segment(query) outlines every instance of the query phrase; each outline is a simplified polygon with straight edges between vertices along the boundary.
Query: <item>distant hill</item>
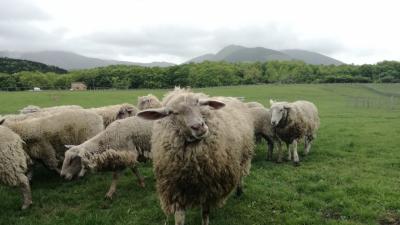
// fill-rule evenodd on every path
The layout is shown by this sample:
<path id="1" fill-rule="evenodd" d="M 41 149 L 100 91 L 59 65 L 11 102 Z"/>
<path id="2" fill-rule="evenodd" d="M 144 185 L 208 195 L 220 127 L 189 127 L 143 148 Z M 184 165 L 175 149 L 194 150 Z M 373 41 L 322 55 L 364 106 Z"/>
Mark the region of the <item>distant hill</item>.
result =
<path id="1" fill-rule="evenodd" d="M 278 61 L 284 61 L 299 60 L 309 64 L 324 65 L 339 65 L 344 63 L 337 60 L 327 56 L 317 53 L 309 51 L 301 50 L 284 50 L 280 51 L 259 47 L 249 48 L 241 46 L 235 45 L 230 45 L 220 50 L 220 51 L 215 54 L 208 54 L 199 56 L 192 59 L 187 62 L 194 62 L 196 63 L 206 61 L 216 61 L 239 62 L 251 62 L 260 61 L 260 62 L 277 60 Z"/>
<path id="2" fill-rule="evenodd" d="M 44 72 L 44 73 L 48 72 L 61 73 L 59 74 L 67 73 L 67 70 L 57 67 L 53 66 L 49 66 L 45 64 L 26 60 L 14 59 L 4 57 L 0 57 L 0 73 L 4 73 L 11 74 L 23 71 L 33 71 Z"/>
<path id="3" fill-rule="evenodd" d="M 135 65 L 149 67 L 156 67 L 154 66 L 162 67 L 166 67 L 174 65 L 176 64 L 165 62 L 139 63 L 133 62 L 112 60 L 108 60 L 88 57 L 74 53 L 65 51 L 50 51 L 28 52 L 12 52 L 4 51 L 0 52 L 0 56 L 24 59 L 56 66 L 64 68 L 68 70 L 87 69 L 112 65 L 116 65 L 120 64 L 125 65 Z"/>

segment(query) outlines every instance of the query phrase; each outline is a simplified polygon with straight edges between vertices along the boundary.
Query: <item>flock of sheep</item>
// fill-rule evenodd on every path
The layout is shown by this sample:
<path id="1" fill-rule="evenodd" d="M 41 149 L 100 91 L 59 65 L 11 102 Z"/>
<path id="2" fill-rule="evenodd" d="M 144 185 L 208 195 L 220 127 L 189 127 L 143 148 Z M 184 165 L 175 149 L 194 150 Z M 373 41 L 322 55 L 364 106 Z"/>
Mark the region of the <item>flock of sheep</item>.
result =
<path id="1" fill-rule="evenodd" d="M 230 194 L 235 191 L 238 196 L 243 192 L 242 186 L 243 178 L 249 174 L 255 140 L 263 138 L 268 142 L 267 160 L 271 160 L 274 146 L 278 147 L 279 152 L 277 161 L 281 163 L 283 154 L 281 142 L 286 142 L 288 153 L 288 160 L 293 160 L 296 166 L 300 163 L 296 145 L 304 137 L 305 155 L 309 151 L 319 125 L 318 111 L 314 104 L 306 101 L 286 102 L 270 102 L 272 108 L 268 109 L 256 102 L 245 103 L 234 97 L 210 97 L 202 93 L 194 93 L 190 89 L 176 88 L 166 94 L 161 102 L 153 95 L 139 97 L 137 107 L 129 104 L 116 105 L 99 108 L 84 109 L 79 106 L 62 106 L 47 108 L 28 106 L 18 114 L 0 117 L 0 181 L 7 185 L 20 187 L 23 197 L 22 210 L 33 204 L 29 182 L 32 177 L 32 167 L 34 163 L 39 162 L 68 180 L 84 176 L 87 171 L 113 171 L 113 180 L 105 197 L 112 198 L 116 190 L 119 173 L 126 168 L 130 168 L 137 177 L 140 186 L 145 186 L 144 180 L 137 168 L 139 162 L 151 160 L 153 164 L 157 191 L 163 211 L 168 215 L 174 213 L 176 225 L 183 225 L 185 218 L 185 210 L 194 207 L 202 207 L 202 225 L 208 225 L 210 208 L 223 205 Z"/>

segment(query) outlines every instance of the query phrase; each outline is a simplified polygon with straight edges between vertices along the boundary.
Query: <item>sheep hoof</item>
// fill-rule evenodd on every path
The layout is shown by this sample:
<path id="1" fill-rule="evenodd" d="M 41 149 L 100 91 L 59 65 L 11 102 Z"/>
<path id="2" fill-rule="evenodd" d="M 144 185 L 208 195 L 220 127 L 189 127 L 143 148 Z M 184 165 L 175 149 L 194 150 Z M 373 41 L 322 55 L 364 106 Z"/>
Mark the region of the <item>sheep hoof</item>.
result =
<path id="1" fill-rule="evenodd" d="M 295 160 L 294 165 L 296 167 L 300 166 L 300 162 L 297 161 L 297 163 Z"/>
<path id="2" fill-rule="evenodd" d="M 21 208 L 21 210 L 25 210 L 29 208 L 32 204 L 32 202 L 28 203 L 24 203 Z"/>
<path id="3" fill-rule="evenodd" d="M 145 188 L 145 182 L 143 181 L 139 181 L 139 185 L 141 188 Z"/>
<path id="4" fill-rule="evenodd" d="M 237 187 L 236 192 L 236 196 L 239 197 L 243 194 L 243 189 L 241 187 Z"/>
<path id="5" fill-rule="evenodd" d="M 108 200 L 112 201 L 113 199 L 113 195 L 108 193 L 107 193 L 104 198 L 106 199 L 104 200 Z"/>

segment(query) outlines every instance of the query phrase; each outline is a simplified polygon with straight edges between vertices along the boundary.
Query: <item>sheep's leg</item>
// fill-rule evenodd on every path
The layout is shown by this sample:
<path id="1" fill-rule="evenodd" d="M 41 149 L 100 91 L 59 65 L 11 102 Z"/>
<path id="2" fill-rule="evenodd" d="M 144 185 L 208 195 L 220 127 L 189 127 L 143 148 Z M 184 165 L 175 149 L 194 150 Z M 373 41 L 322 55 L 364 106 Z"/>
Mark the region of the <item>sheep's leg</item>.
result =
<path id="1" fill-rule="evenodd" d="M 185 210 L 181 209 L 177 209 L 175 212 L 175 225 L 184 225 L 185 221 Z"/>
<path id="2" fill-rule="evenodd" d="M 28 177 L 27 177 L 24 175 L 23 174 L 20 178 L 21 180 L 20 189 L 22 193 L 23 199 L 23 204 L 21 208 L 23 210 L 27 209 L 32 203 L 32 199 L 30 186 Z"/>
<path id="3" fill-rule="evenodd" d="M 106 195 L 105 194 L 105 198 L 112 200 L 113 196 L 113 194 L 114 194 L 116 190 L 117 184 L 119 177 L 119 172 L 114 172 L 113 175 L 113 179 L 110 187 Z"/>
<path id="4" fill-rule="evenodd" d="M 288 152 L 288 158 L 287 158 L 289 162 L 290 162 L 292 158 L 292 154 L 291 150 L 290 146 L 291 148 L 290 144 L 286 144 L 286 145 Z"/>
<path id="5" fill-rule="evenodd" d="M 278 154 L 277 163 L 282 163 L 283 159 L 282 161 L 283 154 L 282 145 L 281 141 L 277 141 Z"/>
<path id="6" fill-rule="evenodd" d="M 204 204 L 202 207 L 202 225 L 209 225 L 209 220 L 210 206 L 208 204 Z"/>
<path id="7" fill-rule="evenodd" d="M 268 161 L 272 161 L 273 151 L 274 146 L 273 141 L 269 138 L 265 137 L 265 138 L 267 141 L 267 155 L 266 160 Z"/>
<path id="8" fill-rule="evenodd" d="M 299 165 L 299 157 L 297 151 L 297 140 L 294 140 L 292 143 L 292 147 L 293 157 L 294 165 L 297 166 Z"/>
<path id="9" fill-rule="evenodd" d="M 306 136 L 305 141 L 305 145 L 304 154 L 307 155 L 309 153 L 313 139 L 312 136 Z"/>
<path id="10" fill-rule="evenodd" d="M 48 169 L 56 171 L 59 175 L 61 172 L 60 168 L 58 168 L 59 164 L 59 161 L 56 156 L 56 152 L 52 145 L 50 143 L 44 142 L 46 143 L 41 143 L 40 148 L 41 154 L 41 158 L 43 162 Z"/>
<path id="11" fill-rule="evenodd" d="M 236 196 L 239 197 L 243 194 L 243 178 L 240 178 L 240 180 L 237 186 L 236 192 Z"/>
<path id="12" fill-rule="evenodd" d="M 141 175 L 137 167 L 135 166 L 131 168 L 131 169 L 136 176 L 138 180 L 139 184 L 139 187 L 140 185 L 143 189 L 145 186 L 145 184 L 143 176 Z"/>

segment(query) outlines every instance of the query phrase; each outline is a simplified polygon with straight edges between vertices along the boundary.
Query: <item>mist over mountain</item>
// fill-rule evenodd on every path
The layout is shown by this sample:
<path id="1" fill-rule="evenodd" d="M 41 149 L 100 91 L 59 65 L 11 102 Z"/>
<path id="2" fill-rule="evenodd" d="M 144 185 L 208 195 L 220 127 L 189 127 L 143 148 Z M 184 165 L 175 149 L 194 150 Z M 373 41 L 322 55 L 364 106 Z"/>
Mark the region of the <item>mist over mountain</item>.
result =
<path id="1" fill-rule="evenodd" d="M 43 63 L 49 65 L 55 66 L 69 70 L 83 69 L 87 69 L 112 65 L 135 65 L 147 67 L 166 67 L 174 65 L 173 63 L 163 62 L 139 63 L 135 62 L 112 60 L 108 60 L 96 58 L 87 57 L 82 55 L 70 52 L 64 51 L 49 51 L 27 52 L 0 51 L 0 57 L 7 57 L 11 58 L 28 60 Z"/>
<path id="2" fill-rule="evenodd" d="M 262 62 L 267 61 L 288 61 L 297 60 L 302 61 L 308 64 L 321 65 L 338 65 L 343 64 L 343 62 L 327 56 L 314 52 L 303 50 L 298 49 L 284 50 L 279 51 L 265 48 L 261 47 L 257 47 L 249 48 L 241 46 L 235 45 L 230 45 L 220 50 L 220 51 L 215 54 L 207 54 L 196 57 L 188 61 L 197 63 L 205 61 L 216 61 L 239 62 L 254 62 L 258 61 Z"/>

